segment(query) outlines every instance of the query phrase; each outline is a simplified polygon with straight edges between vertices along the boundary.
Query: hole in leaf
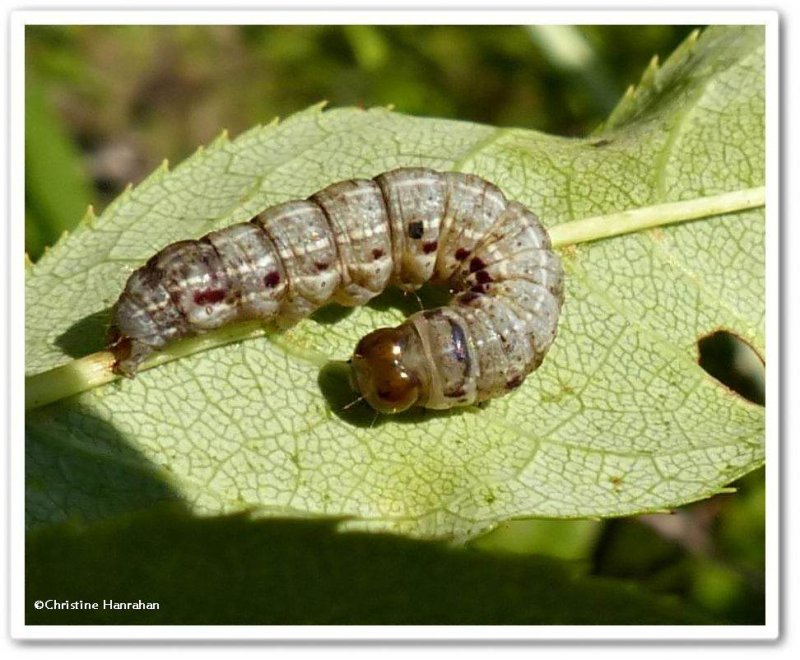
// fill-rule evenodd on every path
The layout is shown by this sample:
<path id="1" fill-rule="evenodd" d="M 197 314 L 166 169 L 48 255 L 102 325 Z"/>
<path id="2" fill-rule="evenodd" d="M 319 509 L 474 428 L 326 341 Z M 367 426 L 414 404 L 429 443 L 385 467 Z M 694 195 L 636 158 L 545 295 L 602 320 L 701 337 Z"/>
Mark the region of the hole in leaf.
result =
<path id="1" fill-rule="evenodd" d="M 752 346 L 733 333 L 720 329 L 698 340 L 699 358 L 699 365 L 715 379 L 747 400 L 760 405 L 765 405 L 764 379 L 764 364 L 760 356 Z"/>

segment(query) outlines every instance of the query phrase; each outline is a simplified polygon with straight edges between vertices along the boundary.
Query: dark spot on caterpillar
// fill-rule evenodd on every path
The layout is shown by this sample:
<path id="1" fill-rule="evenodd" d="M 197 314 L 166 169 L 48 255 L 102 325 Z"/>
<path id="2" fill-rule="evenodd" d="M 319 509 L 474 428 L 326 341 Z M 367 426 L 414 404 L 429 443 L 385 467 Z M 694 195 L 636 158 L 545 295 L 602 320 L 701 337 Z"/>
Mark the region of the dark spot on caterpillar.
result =
<path id="1" fill-rule="evenodd" d="M 424 231 L 424 224 L 420 221 L 409 223 L 408 228 L 408 236 L 414 239 L 418 239 L 422 238 Z"/>
<path id="2" fill-rule="evenodd" d="M 373 260 L 377 260 L 384 256 L 384 251 L 381 249 L 374 249 L 372 252 Z"/>
<path id="3" fill-rule="evenodd" d="M 264 285 L 269 288 L 275 288 L 280 282 L 280 276 L 277 271 L 273 271 L 264 277 Z"/>
<path id="4" fill-rule="evenodd" d="M 429 319 L 434 319 L 442 316 L 442 311 L 439 309 L 434 309 L 432 310 L 428 310 L 423 312 L 424 318 Z"/>
<path id="5" fill-rule="evenodd" d="M 522 376 L 518 375 L 509 380 L 506 384 L 506 390 L 512 390 L 517 388 L 523 383 L 524 379 Z"/>
<path id="6" fill-rule="evenodd" d="M 464 396 L 465 396 L 466 392 L 464 388 L 465 387 L 461 387 L 447 395 L 453 398 L 460 398 Z"/>
<path id="7" fill-rule="evenodd" d="M 328 269 L 330 264 L 323 262 L 316 262 L 315 265 L 318 271 L 322 272 Z"/>
<path id="8" fill-rule="evenodd" d="M 423 251 L 426 255 L 436 251 L 438 247 L 438 241 L 430 241 L 432 242 L 427 242 L 423 244 Z"/>
<path id="9" fill-rule="evenodd" d="M 462 304 L 468 304 L 474 301 L 479 298 L 479 294 L 471 291 L 460 296 L 458 299 Z"/>
<path id="10" fill-rule="evenodd" d="M 469 269 L 471 273 L 484 269 L 486 265 L 480 258 L 476 257 L 470 261 Z"/>
<path id="11" fill-rule="evenodd" d="M 457 249 L 454 255 L 456 259 L 460 261 L 464 261 L 472 252 L 462 247 Z"/>
<path id="12" fill-rule="evenodd" d="M 201 240 L 197 242 L 199 246 L 205 245 L 207 248 L 198 250 L 197 260 L 201 263 L 213 282 L 219 279 L 219 273 L 220 263 L 218 255 L 216 251 L 210 243 L 206 242 L 205 243 Z M 180 266 L 182 271 L 188 274 L 187 269 L 188 264 L 181 263 Z"/>
<path id="13" fill-rule="evenodd" d="M 157 255 L 148 261 L 144 268 L 140 269 L 140 276 L 143 284 L 150 287 L 155 287 L 159 286 L 164 277 L 165 273 L 163 269 L 158 268 L 157 264 L 158 260 Z"/>
<path id="14" fill-rule="evenodd" d="M 195 304 L 199 306 L 220 303 L 225 297 L 226 291 L 222 289 L 208 289 L 206 290 L 195 291 L 193 298 Z"/>
<path id="15" fill-rule="evenodd" d="M 477 282 L 481 284 L 485 284 L 493 281 L 493 279 L 489 273 L 485 270 L 480 270 L 475 275 Z"/>
<path id="16" fill-rule="evenodd" d="M 484 294 L 486 293 L 486 289 L 485 285 L 481 284 L 476 284 L 470 288 L 470 291 L 479 294 Z"/>
<path id="17" fill-rule="evenodd" d="M 466 336 L 463 329 L 460 324 L 454 322 L 450 319 L 451 335 L 453 351 L 453 355 L 457 361 L 465 364 L 465 372 L 468 372 L 470 367 L 470 357 L 468 351 Z"/>

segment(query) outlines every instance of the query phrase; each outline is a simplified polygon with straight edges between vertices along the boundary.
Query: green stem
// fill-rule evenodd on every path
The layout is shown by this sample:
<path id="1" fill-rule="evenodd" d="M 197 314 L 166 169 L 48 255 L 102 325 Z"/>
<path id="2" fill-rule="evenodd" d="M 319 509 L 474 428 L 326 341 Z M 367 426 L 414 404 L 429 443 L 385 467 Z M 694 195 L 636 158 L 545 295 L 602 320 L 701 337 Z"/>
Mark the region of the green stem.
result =
<path id="1" fill-rule="evenodd" d="M 74 360 L 51 370 L 26 377 L 25 390 L 26 411 L 94 388 L 111 382 L 121 378 L 112 370 L 115 360 L 114 354 L 106 349 Z M 143 371 L 204 350 L 264 335 L 265 329 L 264 323 L 260 321 L 248 321 L 229 325 L 204 335 L 175 342 L 164 350 L 155 353 L 140 366 L 139 371 Z"/>
<path id="2" fill-rule="evenodd" d="M 562 247 L 578 243 L 592 241 L 657 227 L 764 206 L 765 202 L 765 187 L 758 187 L 712 196 L 637 208 L 607 215 L 592 217 L 555 226 L 549 232 L 554 247 Z"/>
<path id="3" fill-rule="evenodd" d="M 588 218 L 555 226 L 549 231 L 554 247 L 563 247 L 577 243 L 597 240 L 656 227 L 763 206 L 765 202 L 765 188 L 759 187 L 713 196 L 634 209 L 607 215 Z M 26 411 L 106 384 L 120 378 L 112 370 L 115 356 L 109 351 L 100 351 L 47 371 L 26 378 Z M 156 353 L 139 367 L 142 371 L 211 348 L 264 335 L 264 325 L 257 320 L 227 326 L 200 336 L 176 342 L 163 351 Z"/>

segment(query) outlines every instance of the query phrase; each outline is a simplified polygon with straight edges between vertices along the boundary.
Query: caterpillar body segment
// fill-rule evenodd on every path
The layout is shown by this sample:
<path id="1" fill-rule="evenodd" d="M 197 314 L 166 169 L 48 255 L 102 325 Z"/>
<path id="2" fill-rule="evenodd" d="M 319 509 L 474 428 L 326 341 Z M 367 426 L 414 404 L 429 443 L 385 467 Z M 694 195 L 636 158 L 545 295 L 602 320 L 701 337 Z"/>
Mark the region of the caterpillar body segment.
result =
<path id="1" fill-rule="evenodd" d="M 414 406 L 442 409 L 473 404 L 512 391 L 541 363 L 554 339 L 563 299 L 563 268 L 539 219 L 523 205 L 507 199 L 495 185 L 474 175 L 417 168 L 402 168 L 383 173 L 373 179 L 340 181 L 302 201 L 290 201 L 268 208 L 247 223 L 236 224 L 200 238 L 168 245 L 130 276 L 114 310 L 111 340 L 118 372 L 132 377 L 147 356 L 175 339 L 196 335 L 241 319 L 263 319 L 287 328 L 332 300 L 348 306 L 362 305 L 392 284 L 411 291 L 428 282 L 449 286 L 456 294 L 448 306 L 416 313 L 398 327 L 378 329 L 358 342 L 351 361 L 351 382 L 369 404 L 382 413 L 395 413 Z"/>

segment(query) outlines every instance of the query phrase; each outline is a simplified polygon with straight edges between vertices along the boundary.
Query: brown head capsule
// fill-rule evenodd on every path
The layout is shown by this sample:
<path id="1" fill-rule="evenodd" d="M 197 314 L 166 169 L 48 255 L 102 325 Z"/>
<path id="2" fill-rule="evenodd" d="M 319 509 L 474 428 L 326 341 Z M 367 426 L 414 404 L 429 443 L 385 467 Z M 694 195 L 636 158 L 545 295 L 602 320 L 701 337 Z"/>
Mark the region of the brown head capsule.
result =
<path id="1" fill-rule="evenodd" d="M 421 341 L 414 327 L 407 323 L 395 328 L 381 328 L 363 337 L 356 347 L 351 362 L 351 384 L 375 410 L 387 414 L 401 412 L 415 405 L 424 405 L 427 398 L 428 386 L 426 362 Z"/>

